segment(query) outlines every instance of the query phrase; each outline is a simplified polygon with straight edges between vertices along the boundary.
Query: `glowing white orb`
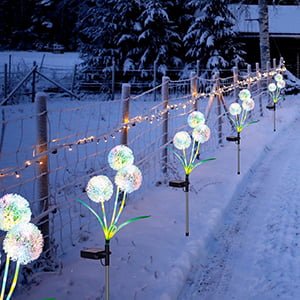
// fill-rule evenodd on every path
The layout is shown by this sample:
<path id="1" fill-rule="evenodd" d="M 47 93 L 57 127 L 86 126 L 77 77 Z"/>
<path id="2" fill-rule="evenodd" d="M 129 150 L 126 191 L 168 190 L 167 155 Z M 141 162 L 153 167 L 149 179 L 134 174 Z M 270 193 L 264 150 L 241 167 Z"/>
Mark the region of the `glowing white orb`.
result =
<path id="1" fill-rule="evenodd" d="M 286 86 L 286 82 L 283 80 L 279 80 L 281 81 L 277 81 L 277 87 L 280 89 L 282 89 Z"/>
<path id="2" fill-rule="evenodd" d="M 108 177 L 103 175 L 98 175 L 100 176 L 95 176 L 90 179 L 87 185 L 86 190 L 88 197 L 93 201 L 98 203 L 101 202 L 108 201 L 111 197 L 113 193 L 113 185 L 111 181 Z"/>
<path id="3" fill-rule="evenodd" d="M 119 170 L 124 167 L 130 165 L 132 165 L 134 161 L 134 156 L 132 150 L 128 147 L 124 145 L 118 145 L 111 149 L 108 155 L 108 161 L 111 168 L 115 170 Z"/>
<path id="4" fill-rule="evenodd" d="M 190 113 L 187 120 L 188 124 L 191 128 L 194 128 L 204 124 L 205 122 L 205 118 L 203 114 L 199 111 L 195 111 L 191 113 Z"/>
<path id="5" fill-rule="evenodd" d="M 3 242 L 3 248 L 9 258 L 10 257 L 13 261 L 18 261 L 20 264 L 25 265 L 38 258 L 42 252 L 43 246 L 43 237 L 39 229 L 34 224 L 30 223 L 22 223 L 13 227 L 7 234 Z"/>
<path id="6" fill-rule="evenodd" d="M 275 83 L 271 83 L 268 85 L 268 89 L 271 93 L 272 92 L 276 91 L 277 87 Z"/>
<path id="7" fill-rule="evenodd" d="M 280 74 L 276 74 L 274 77 L 275 81 L 277 82 L 283 80 L 283 76 Z"/>
<path id="8" fill-rule="evenodd" d="M 208 141 L 210 137 L 211 133 L 210 129 L 207 125 L 203 124 L 203 125 L 197 127 L 193 129 L 192 135 L 195 140 L 196 141 L 200 143 L 204 143 Z"/>
<path id="9" fill-rule="evenodd" d="M 190 135 L 185 131 L 180 131 L 176 133 L 173 139 L 173 143 L 176 148 L 180 150 L 187 149 L 191 144 L 191 140 L 192 142 Z"/>
<path id="10" fill-rule="evenodd" d="M 16 225 L 20 223 L 29 223 L 31 218 L 31 211 L 29 206 L 29 202 L 21 196 L 17 194 L 5 194 L 0 200 L 0 230 L 8 231 Z"/>
<path id="11" fill-rule="evenodd" d="M 249 90 L 248 89 L 244 89 L 239 92 L 239 97 L 241 101 L 244 101 L 251 98 L 251 94 Z"/>
<path id="12" fill-rule="evenodd" d="M 250 111 L 254 109 L 255 105 L 255 103 L 253 99 L 250 98 L 248 99 L 244 101 L 243 100 L 242 106 L 245 111 Z"/>
<path id="13" fill-rule="evenodd" d="M 232 103 L 229 107 L 229 111 L 231 115 L 235 116 L 240 114 L 242 109 L 239 103 Z"/>
<path id="14" fill-rule="evenodd" d="M 130 165 L 125 167 L 118 171 L 115 177 L 115 182 L 118 187 L 123 191 L 127 193 L 130 193 L 136 190 L 141 186 L 142 180 L 142 174 L 138 167 L 134 165 Z"/>

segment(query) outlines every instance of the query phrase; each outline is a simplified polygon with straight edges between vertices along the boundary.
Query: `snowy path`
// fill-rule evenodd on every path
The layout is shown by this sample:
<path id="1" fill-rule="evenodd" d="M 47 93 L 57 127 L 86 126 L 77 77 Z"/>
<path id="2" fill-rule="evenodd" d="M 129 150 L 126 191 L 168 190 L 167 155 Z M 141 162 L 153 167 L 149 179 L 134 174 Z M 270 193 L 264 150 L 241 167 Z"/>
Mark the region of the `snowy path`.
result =
<path id="1" fill-rule="evenodd" d="M 235 195 L 231 206 L 223 217 L 224 222 L 221 226 L 219 231 L 209 245 L 209 256 L 205 264 L 195 265 L 178 299 L 213 299 L 220 300 L 233 299 L 242 300 L 300 299 L 300 162 L 299 158 L 300 150 L 300 141 L 299 136 L 300 120 L 296 119 L 285 133 L 283 132 L 277 140 L 266 148 L 264 158 L 259 166 L 249 177 L 249 183 Z"/>

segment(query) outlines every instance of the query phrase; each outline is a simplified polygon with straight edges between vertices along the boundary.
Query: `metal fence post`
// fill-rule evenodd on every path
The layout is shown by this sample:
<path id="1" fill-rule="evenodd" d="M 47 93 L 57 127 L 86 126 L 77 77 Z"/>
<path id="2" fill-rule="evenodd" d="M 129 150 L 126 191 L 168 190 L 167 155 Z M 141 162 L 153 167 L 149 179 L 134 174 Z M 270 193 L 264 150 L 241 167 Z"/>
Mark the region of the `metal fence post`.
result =
<path id="1" fill-rule="evenodd" d="M 7 64 L 4 64 L 4 98 L 6 98 L 8 94 L 8 68 Z"/>
<path id="2" fill-rule="evenodd" d="M 235 67 L 233 67 L 233 77 L 234 93 L 234 101 L 238 102 L 238 69 L 235 65 Z"/>
<path id="3" fill-rule="evenodd" d="M 153 95 L 154 99 L 152 100 L 156 101 L 156 87 L 155 89 L 157 82 L 157 60 L 154 61 L 153 70 L 153 87 L 154 89 L 153 93 L 154 91 Z"/>
<path id="4" fill-rule="evenodd" d="M 112 63 L 112 71 L 111 69 L 112 73 L 112 94 L 111 99 L 114 100 L 115 98 L 115 61 L 113 58 Z"/>
<path id="5" fill-rule="evenodd" d="M 123 124 L 128 123 L 129 119 L 129 111 L 131 86 L 129 83 L 125 83 L 123 84 L 122 85 L 122 99 L 123 105 L 122 122 Z M 125 128 L 123 128 L 121 139 L 121 144 L 127 145 L 128 143 L 128 128 L 126 125 Z"/>
<path id="6" fill-rule="evenodd" d="M 44 93 L 38 92 L 35 97 L 37 116 L 37 145 L 36 154 L 38 158 L 38 189 L 39 209 L 39 213 L 47 212 L 49 208 L 48 180 L 48 152 L 47 154 L 48 146 L 48 141 L 47 118 L 47 95 Z M 44 237 L 44 251 L 49 250 L 50 245 L 49 226 L 49 216 L 47 213 L 40 221 L 40 228 Z"/>
<path id="7" fill-rule="evenodd" d="M 168 141 L 168 112 L 167 107 L 168 109 L 169 93 L 169 77 L 163 75 L 162 80 L 162 89 L 161 91 L 163 104 L 163 108 L 165 112 L 163 116 L 163 123 L 162 121 L 163 127 L 162 143 L 163 149 L 162 157 L 163 163 L 163 173 L 167 174 L 168 160 L 168 151 L 167 147 Z"/>
<path id="8" fill-rule="evenodd" d="M 275 72 L 277 68 L 276 62 L 276 58 L 273 58 L 273 68 Z"/>
<path id="9" fill-rule="evenodd" d="M 196 72 L 192 71 L 190 74 L 190 91 L 194 108 L 195 111 L 197 111 L 198 107 L 197 102 L 198 84 L 197 76 Z"/>
<path id="10" fill-rule="evenodd" d="M 10 53 L 9 58 L 8 70 L 8 74 L 7 89 L 9 93 L 10 90 L 12 85 L 11 81 L 12 79 L 12 56 Z"/>
<path id="11" fill-rule="evenodd" d="M 196 65 L 196 69 L 197 77 L 201 76 L 200 75 L 200 60 L 197 60 Z"/>
<path id="12" fill-rule="evenodd" d="M 75 64 L 74 67 L 72 77 L 71 90 L 73 93 L 75 86 L 76 80 L 77 68 L 77 64 Z"/>
<path id="13" fill-rule="evenodd" d="M 256 63 L 255 65 L 256 69 L 257 85 L 259 97 L 259 104 L 260 112 L 260 116 L 263 116 L 263 107 L 262 100 L 261 87 L 262 89 L 261 82 L 261 76 L 259 67 L 259 63 Z"/>
<path id="14" fill-rule="evenodd" d="M 33 104 L 35 100 L 36 90 L 36 63 L 34 60 L 33 64 L 32 79 L 32 102 Z"/>

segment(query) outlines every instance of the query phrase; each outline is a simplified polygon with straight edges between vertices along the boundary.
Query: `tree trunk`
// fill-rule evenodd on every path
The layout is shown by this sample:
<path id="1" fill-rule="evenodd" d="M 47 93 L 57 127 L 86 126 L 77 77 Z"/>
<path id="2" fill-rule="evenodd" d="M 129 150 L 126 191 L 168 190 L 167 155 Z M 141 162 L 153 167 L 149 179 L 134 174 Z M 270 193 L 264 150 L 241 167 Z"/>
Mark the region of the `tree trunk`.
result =
<path id="1" fill-rule="evenodd" d="M 271 61 L 270 60 L 270 52 L 269 31 L 269 24 L 268 5 L 267 0 L 259 0 L 259 29 L 260 49 L 260 57 L 261 67 L 264 71 L 266 68 L 266 63 Z"/>

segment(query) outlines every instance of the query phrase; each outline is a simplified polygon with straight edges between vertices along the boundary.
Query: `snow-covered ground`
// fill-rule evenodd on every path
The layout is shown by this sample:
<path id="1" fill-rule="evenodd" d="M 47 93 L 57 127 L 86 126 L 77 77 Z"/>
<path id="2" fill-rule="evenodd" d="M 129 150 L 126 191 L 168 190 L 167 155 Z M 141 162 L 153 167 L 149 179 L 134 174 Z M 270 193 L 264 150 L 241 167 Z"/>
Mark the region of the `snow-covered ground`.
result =
<path id="1" fill-rule="evenodd" d="M 191 175 L 192 190 L 190 194 L 190 237 L 184 236 L 184 196 L 182 191 L 159 185 L 150 191 L 140 200 L 127 204 L 123 219 L 144 214 L 150 214 L 151 218 L 129 226 L 111 241 L 111 299 L 159 299 L 163 300 L 188 299 L 298 299 L 297 280 L 300 274 L 296 267 L 300 257 L 297 251 L 299 235 L 297 227 L 299 205 L 297 201 L 299 188 L 297 182 L 299 171 L 298 155 L 300 148 L 299 132 L 300 124 L 298 117 L 300 110 L 299 96 L 289 96 L 278 111 L 278 131 L 273 133 L 272 120 L 272 112 L 265 112 L 265 117 L 242 132 L 242 175 L 236 176 L 236 145 L 228 143 L 213 154 L 218 160 L 203 165 Z M 39 300 L 51 297 L 58 299 L 102 299 L 104 290 L 104 268 L 96 261 L 90 261 L 79 258 L 79 251 L 84 247 L 104 246 L 100 229 L 95 228 L 86 233 L 86 241 L 74 248 L 62 257 L 63 267 L 60 274 L 42 274 L 38 285 L 24 291 L 19 287 L 15 295 L 16 300 L 24 299 Z"/>

